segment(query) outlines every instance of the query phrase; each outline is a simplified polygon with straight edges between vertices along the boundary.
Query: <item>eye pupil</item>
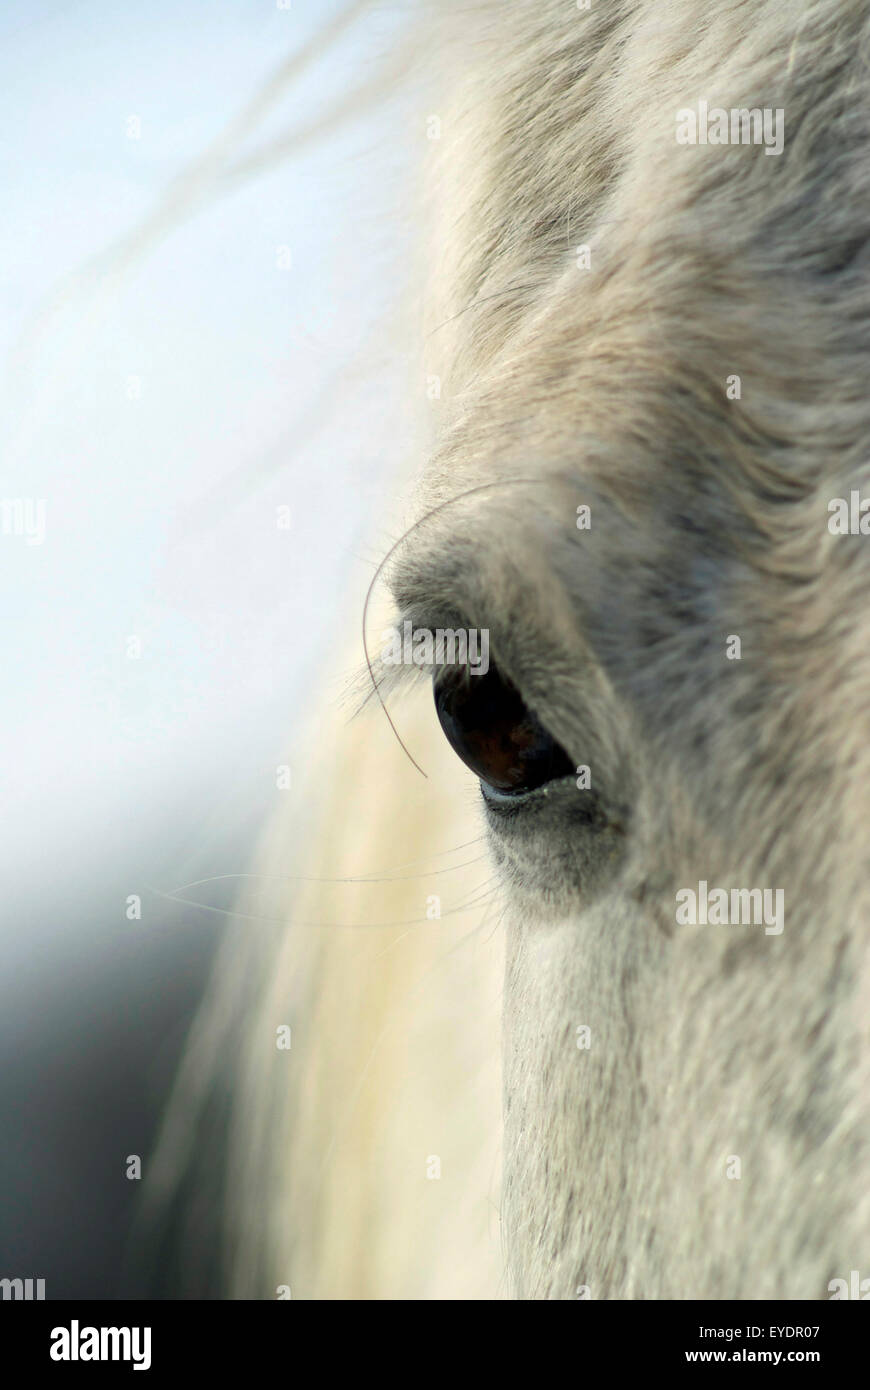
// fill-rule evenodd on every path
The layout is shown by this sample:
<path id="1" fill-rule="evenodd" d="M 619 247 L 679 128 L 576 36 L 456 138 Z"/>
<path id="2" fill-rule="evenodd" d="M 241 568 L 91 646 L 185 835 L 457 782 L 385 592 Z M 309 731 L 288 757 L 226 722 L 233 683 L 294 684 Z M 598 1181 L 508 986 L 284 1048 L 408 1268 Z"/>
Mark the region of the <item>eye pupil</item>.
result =
<path id="1" fill-rule="evenodd" d="M 435 685 L 435 700 L 438 717 L 449 743 L 460 758 L 487 785 L 503 793 L 521 793 L 573 772 L 573 763 L 526 705 L 516 687 L 491 664 L 483 675 L 470 675 L 463 671 L 450 672 L 437 677 Z"/>

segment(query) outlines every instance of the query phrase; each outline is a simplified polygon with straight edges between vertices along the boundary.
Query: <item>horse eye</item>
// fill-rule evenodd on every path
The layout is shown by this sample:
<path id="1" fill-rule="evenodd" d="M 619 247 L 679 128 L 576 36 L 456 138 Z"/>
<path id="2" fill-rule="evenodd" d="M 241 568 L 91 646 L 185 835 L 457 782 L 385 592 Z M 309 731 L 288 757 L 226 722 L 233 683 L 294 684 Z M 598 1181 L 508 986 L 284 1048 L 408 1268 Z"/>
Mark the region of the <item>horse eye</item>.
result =
<path id="1" fill-rule="evenodd" d="M 434 691 L 437 714 L 448 741 L 461 759 L 485 784 L 501 792 L 520 794 L 574 772 L 572 761 L 525 704 L 518 690 L 491 664 L 486 674 L 471 675 L 463 670 L 452 670 L 436 677 Z"/>

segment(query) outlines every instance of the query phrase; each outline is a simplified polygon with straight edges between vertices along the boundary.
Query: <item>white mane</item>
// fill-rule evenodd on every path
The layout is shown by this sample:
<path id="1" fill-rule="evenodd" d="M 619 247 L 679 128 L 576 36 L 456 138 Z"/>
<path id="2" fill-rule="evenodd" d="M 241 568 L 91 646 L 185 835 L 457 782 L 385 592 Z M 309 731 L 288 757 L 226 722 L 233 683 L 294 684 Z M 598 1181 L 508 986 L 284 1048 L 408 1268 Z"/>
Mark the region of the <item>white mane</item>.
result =
<path id="1" fill-rule="evenodd" d="M 199 1095 L 205 1071 L 233 1088 L 227 1193 L 232 1291 L 250 1296 L 363 1297 L 828 1298 L 828 1283 L 867 1259 L 870 983 L 865 862 L 868 676 L 863 614 L 868 565 L 861 537 L 831 536 L 827 503 L 867 480 L 869 17 L 862 3 L 593 2 L 589 10 L 544 0 L 532 5 L 447 5 L 431 44 L 441 82 L 432 165 L 425 374 L 440 384 L 419 512 L 485 483 L 494 486 L 418 527 L 389 568 L 397 612 L 426 622 L 457 613 L 490 630 L 494 657 L 575 761 L 590 765 L 597 798 L 594 830 L 577 827 L 554 795 L 529 828 L 494 833 L 489 863 L 475 782 L 452 756 L 426 703 L 390 706 L 426 781 L 404 757 L 375 702 L 356 722 L 318 707 L 316 763 L 306 799 L 271 829 L 258 872 L 379 881 L 257 887 L 256 914 L 281 920 L 234 927 L 178 1093 Z M 730 890 L 783 889 L 786 927 L 778 936 L 746 924 L 677 923 L 676 894 L 703 882 Z M 783 110 L 784 148 L 678 144 L 676 113 L 703 101 L 711 108 Z M 504 1069 L 504 1185 L 498 1181 Z M 293 1027 L 290 1052 L 274 1045 L 281 1024 Z M 591 507 L 589 532 L 576 529 L 577 505 Z"/>

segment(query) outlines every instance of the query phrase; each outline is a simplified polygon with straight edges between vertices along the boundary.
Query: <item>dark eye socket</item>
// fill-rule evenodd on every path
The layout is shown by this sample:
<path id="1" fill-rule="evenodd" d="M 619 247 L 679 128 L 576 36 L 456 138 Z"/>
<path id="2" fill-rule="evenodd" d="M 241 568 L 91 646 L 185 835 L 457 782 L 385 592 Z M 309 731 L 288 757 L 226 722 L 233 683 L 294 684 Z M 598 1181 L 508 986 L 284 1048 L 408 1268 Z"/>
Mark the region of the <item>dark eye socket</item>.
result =
<path id="1" fill-rule="evenodd" d="M 486 674 L 472 675 L 463 670 L 454 669 L 441 673 L 435 680 L 435 703 L 439 719 L 447 739 L 462 761 L 487 785 L 503 793 L 520 794 L 572 773 L 575 769 L 570 759 L 525 704 L 517 688 L 491 664 Z"/>

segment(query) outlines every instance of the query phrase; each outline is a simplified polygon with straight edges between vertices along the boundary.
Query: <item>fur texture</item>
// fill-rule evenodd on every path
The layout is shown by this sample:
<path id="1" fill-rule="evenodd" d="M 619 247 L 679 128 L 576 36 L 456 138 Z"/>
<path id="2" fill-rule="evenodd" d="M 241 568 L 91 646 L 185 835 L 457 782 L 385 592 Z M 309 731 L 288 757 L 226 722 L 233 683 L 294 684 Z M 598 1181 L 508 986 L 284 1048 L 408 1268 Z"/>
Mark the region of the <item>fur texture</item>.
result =
<path id="1" fill-rule="evenodd" d="M 428 369 L 442 378 L 440 417 L 417 514 L 488 483 L 419 525 L 391 568 L 398 613 L 419 625 L 488 627 L 493 657 L 572 758 L 591 769 L 592 796 L 559 782 L 515 812 L 485 813 L 505 927 L 503 1232 L 510 1291 L 526 1298 L 827 1298 L 829 1280 L 870 1269 L 870 982 L 866 856 L 870 690 L 866 603 L 870 537 L 829 533 L 828 502 L 869 484 L 870 13 L 853 0 L 726 0 L 721 4 L 537 0 L 536 4 L 447 6 L 439 54 L 447 82 L 439 110 Z M 275 1102 L 263 1055 L 249 1048 L 242 1116 L 236 1208 L 244 1214 L 266 1166 L 271 1217 L 268 1277 L 316 1295 L 492 1295 L 504 1288 L 481 1203 L 490 1199 L 498 1036 L 477 1006 L 498 969 L 496 940 L 477 972 L 422 989 L 429 1025 L 408 1004 L 408 986 L 436 956 L 412 934 L 400 966 L 357 941 L 319 934 L 307 965 L 295 931 L 282 935 L 254 1016 L 266 1033 L 295 990 L 312 1052 Z M 379 867 L 383 839 L 403 835 L 397 862 L 474 836 L 436 830 L 458 818 L 462 794 L 434 795 L 367 726 L 312 840 L 327 874 Z M 703 100 L 716 107 L 783 109 L 786 144 L 777 158 L 755 145 L 677 145 L 675 112 Z M 677 925 L 675 895 L 704 881 L 711 886 L 783 889 L 786 915 L 780 936 L 755 925 Z M 397 1008 L 418 1071 L 396 1085 L 402 1042 L 376 1052 L 380 1027 Z M 425 1155 L 451 1154 L 458 1188 L 424 1180 Z M 330 1138 L 352 1096 L 357 1115 L 337 1152 Z M 349 794 L 368 835 L 336 827 Z M 423 1092 L 439 1099 L 420 1117 L 408 1098 Z"/>

